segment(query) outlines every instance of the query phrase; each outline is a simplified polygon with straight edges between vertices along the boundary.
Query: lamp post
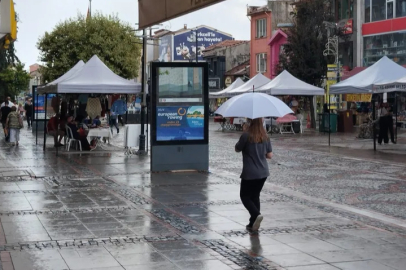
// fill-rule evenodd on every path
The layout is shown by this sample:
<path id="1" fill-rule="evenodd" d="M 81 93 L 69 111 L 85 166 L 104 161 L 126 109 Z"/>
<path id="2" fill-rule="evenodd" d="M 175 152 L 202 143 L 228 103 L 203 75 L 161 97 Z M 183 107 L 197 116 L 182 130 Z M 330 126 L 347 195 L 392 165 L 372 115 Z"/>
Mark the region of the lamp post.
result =
<path id="1" fill-rule="evenodd" d="M 90 7 L 89 10 L 89 14 L 91 18 L 92 12 L 92 0 L 89 0 Z"/>

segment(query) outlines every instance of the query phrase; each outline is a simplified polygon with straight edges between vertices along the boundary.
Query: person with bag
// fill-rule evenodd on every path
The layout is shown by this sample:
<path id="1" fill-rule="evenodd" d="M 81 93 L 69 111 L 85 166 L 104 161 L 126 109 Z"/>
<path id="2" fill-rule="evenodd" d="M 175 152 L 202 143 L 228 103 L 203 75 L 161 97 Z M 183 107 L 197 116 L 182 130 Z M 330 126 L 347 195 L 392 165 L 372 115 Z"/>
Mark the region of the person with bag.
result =
<path id="1" fill-rule="evenodd" d="M 247 230 L 252 231 L 258 231 L 263 218 L 260 212 L 260 193 L 269 174 L 270 176 L 267 159 L 272 159 L 272 148 L 271 143 L 263 127 L 263 118 L 258 118 L 252 120 L 243 126 L 244 132 L 241 136 L 235 147 L 235 152 L 242 152 L 243 162 L 243 168 L 241 176 L 240 197 L 244 206 L 248 211 L 250 215 L 249 223 L 246 227 Z"/>
<path id="2" fill-rule="evenodd" d="M 6 126 L 9 130 L 10 134 L 10 143 L 14 143 L 15 147 L 19 145 L 19 139 L 20 129 L 23 128 L 23 120 L 17 110 L 16 106 L 12 106 L 11 111 L 8 116 L 6 122 Z"/>

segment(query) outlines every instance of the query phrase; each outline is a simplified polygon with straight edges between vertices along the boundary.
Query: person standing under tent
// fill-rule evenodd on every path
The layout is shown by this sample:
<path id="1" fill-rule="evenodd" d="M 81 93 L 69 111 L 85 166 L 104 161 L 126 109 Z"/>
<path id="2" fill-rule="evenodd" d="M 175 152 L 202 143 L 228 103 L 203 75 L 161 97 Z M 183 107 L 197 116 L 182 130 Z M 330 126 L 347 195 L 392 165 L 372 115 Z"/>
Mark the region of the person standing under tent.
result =
<path id="1" fill-rule="evenodd" d="M 108 122 L 111 129 L 112 134 L 113 132 L 113 125 L 116 128 L 117 132 L 118 135 L 119 131 L 119 127 L 117 121 L 117 115 L 109 109 L 106 110 L 107 114 Z"/>
<path id="2" fill-rule="evenodd" d="M 235 152 L 242 152 L 243 162 L 243 168 L 241 176 L 240 197 L 244 206 L 248 211 L 250 215 L 249 223 L 246 227 L 247 230 L 252 231 L 258 231 L 263 218 L 260 212 L 260 193 L 268 176 L 270 175 L 267 160 L 272 158 L 272 148 L 270 140 L 268 137 L 262 124 L 263 120 L 262 118 L 256 118 L 244 125 L 244 132 L 235 146 Z"/>
<path id="3" fill-rule="evenodd" d="M 124 123 L 122 119 L 122 115 L 126 114 L 127 109 L 127 105 L 125 100 L 119 99 L 118 99 L 114 101 L 111 107 L 111 112 L 113 112 L 117 117 L 119 122 L 124 126 Z"/>

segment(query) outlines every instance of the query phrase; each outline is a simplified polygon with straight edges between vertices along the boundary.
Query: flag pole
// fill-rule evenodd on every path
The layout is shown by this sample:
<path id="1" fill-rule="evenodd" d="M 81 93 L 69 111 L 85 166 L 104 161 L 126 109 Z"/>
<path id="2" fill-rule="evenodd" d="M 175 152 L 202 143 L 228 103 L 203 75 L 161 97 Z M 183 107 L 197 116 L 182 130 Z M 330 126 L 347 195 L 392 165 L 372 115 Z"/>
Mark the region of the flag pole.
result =
<path id="1" fill-rule="evenodd" d="M 89 10 L 90 12 L 89 13 L 91 18 L 92 12 L 92 0 L 89 0 L 90 4 L 90 8 Z"/>

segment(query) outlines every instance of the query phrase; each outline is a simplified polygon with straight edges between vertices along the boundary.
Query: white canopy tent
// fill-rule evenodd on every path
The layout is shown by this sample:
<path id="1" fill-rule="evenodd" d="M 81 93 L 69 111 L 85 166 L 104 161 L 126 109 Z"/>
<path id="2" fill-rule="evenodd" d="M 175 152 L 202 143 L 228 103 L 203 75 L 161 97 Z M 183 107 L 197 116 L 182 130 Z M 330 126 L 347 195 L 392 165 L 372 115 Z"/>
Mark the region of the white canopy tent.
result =
<path id="1" fill-rule="evenodd" d="M 378 93 L 397 92 L 406 92 L 406 76 L 405 76 L 396 80 L 379 83 L 374 85 L 374 93 Z"/>
<path id="2" fill-rule="evenodd" d="M 324 89 L 309 84 L 302 81 L 291 75 L 288 71 L 284 70 L 283 72 L 276 77 L 270 82 L 256 89 L 255 88 L 255 92 L 261 92 L 272 95 L 276 96 L 281 95 L 290 95 L 305 96 L 309 96 L 324 95 Z"/>
<path id="3" fill-rule="evenodd" d="M 209 97 L 212 98 L 220 98 L 225 97 L 224 94 L 244 84 L 244 82 L 241 78 L 237 78 L 230 86 L 225 89 L 218 92 L 214 92 L 209 94 Z"/>
<path id="4" fill-rule="evenodd" d="M 363 71 L 341 82 L 334 85 L 330 86 L 330 94 L 349 94 L 368 93 L 372 93 L 373 85 L 398 79 L 406 75 L 406 69 L 388 58 L 389 57 L 385 56 L 378 61 L 374 64 Z"/>
<path id="5" fill-rule="evenodd" d="M 114 94 L 112 93 L 121 94 L 135 94 L 141 92 L 141 84 L 123 78 L 117 75 L 112 71 L 95 55 L 80 69 L 76 71 L 76 73 L 69 77 L 64 77 L 67 79 L 59 80 L 55 85 L 47 85 L 38 89 L 38 94 L 63 93 L 81 93 Z"/>
<path id="6" fill-rule="evenodd" d="M 243 93 L 252 92 L 254 89 L 254 91 L 260 87 L 270 82 L 271 80 L 260 73 L 257 74 L 257 75 L 252 78 L 244 84 L 224 94 L 224 95 L 229 97 Z"/>

